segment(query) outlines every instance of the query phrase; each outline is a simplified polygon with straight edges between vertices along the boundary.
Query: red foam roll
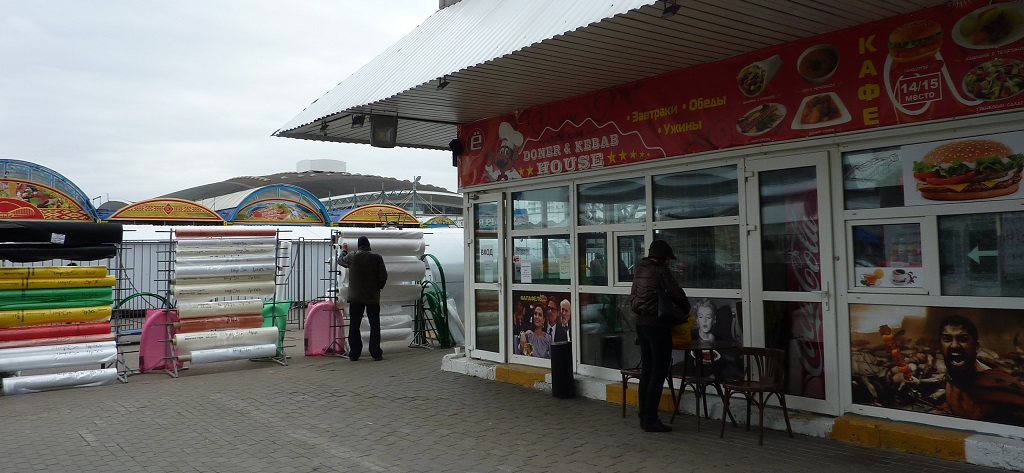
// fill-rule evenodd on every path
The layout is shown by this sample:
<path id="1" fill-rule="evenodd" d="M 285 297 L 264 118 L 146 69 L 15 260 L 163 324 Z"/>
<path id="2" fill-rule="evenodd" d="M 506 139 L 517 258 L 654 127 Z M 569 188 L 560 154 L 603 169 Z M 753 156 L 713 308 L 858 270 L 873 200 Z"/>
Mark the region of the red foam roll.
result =
<path id="1" fill-rule="evenodd" d="M 178 238 L 199 238 L 222 237 L 257 236 L 276 236 L 277 232 L 276 228 L 236 226 L 212 226 L 210 227 L 197 227 L 181 228 L 175 229 L 175 236 Z"/>
<path id="2" fill-rule="evenodd" d="M 92 322 L 88 323 L 73 323 L 54 325 L 47 325 L 0 329 L 0 341 L 28 340 L 32 339 L 66 337 L 70 336 L 108 334 L 111 333 L 111 326 L 109 322 Z"/>
<path id="3" fill-rule="evenodd" d="M 261 327 L 264 322 L 264 317 L 260 314 L 251 314 L 247 315 L 214 316 L 184 319 L 173 324 L 180 332 L 184 333 L 223 329 L 234 329 L 257 328 Z"/>
<path id="4" fill-rule="evenodd" d="M 0 349 L 42 346 L 64 345 L 86 343 L 113 341 L 116 336 L 112 333 L 100 334 L 78 335 L 56 337 L 19 340 L 0 341 Z"/>

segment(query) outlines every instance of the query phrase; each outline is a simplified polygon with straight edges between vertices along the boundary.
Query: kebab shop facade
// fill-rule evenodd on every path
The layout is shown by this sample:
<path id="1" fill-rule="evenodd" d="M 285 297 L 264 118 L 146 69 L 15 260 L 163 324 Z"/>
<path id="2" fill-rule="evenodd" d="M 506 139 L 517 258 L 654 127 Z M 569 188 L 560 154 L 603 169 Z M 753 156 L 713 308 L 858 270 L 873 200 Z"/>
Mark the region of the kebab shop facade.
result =
<path id="1" fill-rule="evenodd" d="M 1024 129 L 1024 31 L 1020 3 L 997 4 L 1006 23 L 987 37 L 970 29 L 984 28 L 984 11 L 941 7 L 827 34 L 460 126 L 459 182 L 467 196 L 468 355 L 475 359 L 542 367 L 551 366 L 542 326 L 568 318 L 574 373 L 618 381 L 620 368 L 636 366 L 640 356 L 627 303 L 633 269 L 653 238 L 669 241 L 677 257 L 670 265 L 698 314 L 692 335 L 784 349 L 787 357 L 789 407 L 832 417 L 850 413 L 1024 438 L 1024 238 L 1024 191 L 1020 190 Z M 725 351 L 712 355 L 727 373 L 740 368 Z"/>

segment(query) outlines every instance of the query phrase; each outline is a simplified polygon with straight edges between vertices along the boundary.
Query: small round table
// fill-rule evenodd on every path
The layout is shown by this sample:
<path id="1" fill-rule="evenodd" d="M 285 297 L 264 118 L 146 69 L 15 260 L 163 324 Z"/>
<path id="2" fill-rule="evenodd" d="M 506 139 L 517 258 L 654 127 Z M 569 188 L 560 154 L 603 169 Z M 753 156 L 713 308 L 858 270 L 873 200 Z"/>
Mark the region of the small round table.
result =
<path id="1" fill-rule="evenodd" d="M 673 344 L 673 350 L 679 350 L 684 351 L 688 354 L 681 363 L 673 363 L 671 377 L 681 379 L 680 388 L 676 394 L 675 407 L 670 423 L 674 421 L 675 416 L 679 413 L 679 406 L 686 386 L 692 386 L 695 393 L 697 426 L 698 432 L 700 428 L 700 407 L 703 400 L 705 415 L 709 419 L 705 397 L 707 387 L 714 387 L 720 398 L 723 394 L 719 381 L 721 375 L 716 368 L 715 364 L 711 363 L 712 372 L 708 374 L 703 365 L 703 353 L 738 348 L 742 343 L 731 341 L 715 341 L 693 340 L 681 344 Z M 727 415 L 732 422 L 733 426 L 737 425 L 732 413 L 727 411 L 723 415 Z M 682 372 L 677 375 L 675 368 L 682 364 Z"/>

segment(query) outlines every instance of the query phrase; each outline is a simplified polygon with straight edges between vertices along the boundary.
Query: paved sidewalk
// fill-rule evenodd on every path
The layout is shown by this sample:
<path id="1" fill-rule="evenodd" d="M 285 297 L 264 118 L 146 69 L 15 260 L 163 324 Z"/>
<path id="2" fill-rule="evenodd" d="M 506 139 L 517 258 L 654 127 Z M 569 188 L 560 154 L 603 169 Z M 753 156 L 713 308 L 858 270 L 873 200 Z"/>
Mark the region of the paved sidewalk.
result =
<path id="1" fill-rule="evenodd" d="M 1001 472 L 1005 471 L 797 435 L 791 440 L 782 432 L 765 431 L 765 446 L 757 446 L 757 432 L 728 427 L 725 439 L 718 439 L 718 424 L 705 424 L 699 434 L 692 416 L 677 418 L 674 432 L 654 435 L 640 431 L 634 409 L 623 419 L 618 404 L 588 399 L 563 400 L 530 388 L 441 371 L 441 359 L 449 351 L 387 346 L 384 362 L 301 356 L 301 338 L 288 365 L 245 361 L 195 365 L 175 379 L 160 373 L 136 375 L 126 384 L 0 397 L 0 471 L 6 472 L 404 472 L 786 472 Z"/>

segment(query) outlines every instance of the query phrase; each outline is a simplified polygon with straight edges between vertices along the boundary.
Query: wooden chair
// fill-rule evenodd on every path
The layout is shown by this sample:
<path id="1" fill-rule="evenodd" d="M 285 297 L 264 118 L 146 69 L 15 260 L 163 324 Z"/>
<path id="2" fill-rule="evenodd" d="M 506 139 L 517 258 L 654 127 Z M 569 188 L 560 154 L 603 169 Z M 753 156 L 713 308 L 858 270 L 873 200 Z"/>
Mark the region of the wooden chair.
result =
<path id="1" fill-rule="evenodd" d="M 759 412 L 759 445 L 763 445 L 764 415 L 764 410 L 773 394 L 778 398 L 785 418 L 787 432 L 792 439 L 793 435 L 785 399 L 785 375 L 784 352 L 779 349 L 744 347 L 739 349 L 739 354 L 743 362 L 744 370 L 744 378 L 739 380 L 722 382 L 723 394 L 724 413 L 729 413 L 729 402 L 731 397 L 736 394 L 742 395 L 747 401 L 746 421 L 746 429 L 750 430 L 751 405 L 757 405 Z M 724 438 L 725 425 L 727 416 L 723 414 L 720 434 L 720 438 Z"/>
<path id="2" fill-rule="evenodd" d="M 622 417 L 626 418 L 626 396 L 628 388 L 628 381 L 631 379 L 640 379 L 641 375 L 641 371 L 642 359 L 634 368 L 620 369 L 620 373 L 622 380 Z M 678 408 L 678 401 L 675 394 L 674 385 L 672 381 L 672 376 L 671 372 L 666 376 L 674 405 L 673 420 Z"/>

